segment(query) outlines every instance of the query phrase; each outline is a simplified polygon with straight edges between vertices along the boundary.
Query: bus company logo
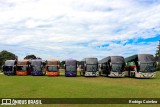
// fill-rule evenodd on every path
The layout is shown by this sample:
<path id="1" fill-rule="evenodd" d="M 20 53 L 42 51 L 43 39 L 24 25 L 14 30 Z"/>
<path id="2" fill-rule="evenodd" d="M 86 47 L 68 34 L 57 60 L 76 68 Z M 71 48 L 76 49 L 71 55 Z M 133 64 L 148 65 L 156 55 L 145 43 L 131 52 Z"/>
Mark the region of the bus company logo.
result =
<path id="1" fill-rule="evenodd" d="M 1 105 L 15 105 L 12 101 L 12 99 L 2 99 L 2 101 Z"/>
<path id="2" fill-rule="evenodd" d="M 2 99 L 2 101 L 1 105 L 15 105 L 20 104 L 18 105 L 31 104 L 42 104 L 42 101 L 41 100 L 29 99 Z"/>

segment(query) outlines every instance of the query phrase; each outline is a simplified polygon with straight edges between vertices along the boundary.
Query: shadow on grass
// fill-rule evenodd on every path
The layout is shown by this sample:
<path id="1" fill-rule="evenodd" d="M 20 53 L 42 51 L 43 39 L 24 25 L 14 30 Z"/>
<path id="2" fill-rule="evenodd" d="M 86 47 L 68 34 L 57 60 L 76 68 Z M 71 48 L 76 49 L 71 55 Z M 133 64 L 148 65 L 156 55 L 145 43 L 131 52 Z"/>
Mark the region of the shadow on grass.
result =
<path id="1" fill-rule="evenodd" d="M 159 78 L 153 77 L 155 78 L 134 78 L 132 79 L 144 80 L 151 80 L 160 79 L 160 78 Z"/>

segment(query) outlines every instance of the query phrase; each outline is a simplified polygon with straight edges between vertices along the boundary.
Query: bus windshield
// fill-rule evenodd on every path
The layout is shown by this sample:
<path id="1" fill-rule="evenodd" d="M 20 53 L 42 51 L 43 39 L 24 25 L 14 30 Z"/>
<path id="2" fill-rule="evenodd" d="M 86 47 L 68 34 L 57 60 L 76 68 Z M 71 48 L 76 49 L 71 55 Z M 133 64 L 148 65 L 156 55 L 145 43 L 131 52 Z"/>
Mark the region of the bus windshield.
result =
<path id="1" fill-rule="evenodd" d="M 41 66 L 34 66 L 32 67 L 33 71 L 41 72 L 42 70 Z"/>
<path id="2" fill-rule="evenodd" d="M 12 71 L 12 68 L 14 67 L 10 66 L 4 66 L 3 69 L 3 71 Z"/>
<path id="3" fill-rule="evenodd" d="M 115 63 L 113 64 L 112 65 L 112 71 L 115 72 L 122 72 L 123 70 L 123 64 Z"/>
<path id="4" fill-rule="evenodd" d="M 95 64 L 87 64 L 87 66 L 86 71 L 89 72 L 97 72 L 97 65 Z"/>
<path id="5" fill-rule="evenodd" d="M 156 71 L 156 67 L 154 65 L 156 64 L 152 63 L 141 63 L 139 69 L 140 67 L 140 72 L 155 72 Z"/>
<path id="6" fill-rule="evenodd" d="M 76 70 L 76 66 L 70 65 L 71 66 L 66 66 L 66 71 L 69 72 L 75 72 Z"/>
<path id="7" fill-rule="evenodd" d="M 49 72 L 53 72 L 56 71 L 54 72 L 58 71 L 58 70 L 57 66 L 48 66 L 47 69 Z"/>
<path id="8" fill-rule="evenodd" d="M 17 66 L 17 71 L 27 71 L 27 66 Z"/>

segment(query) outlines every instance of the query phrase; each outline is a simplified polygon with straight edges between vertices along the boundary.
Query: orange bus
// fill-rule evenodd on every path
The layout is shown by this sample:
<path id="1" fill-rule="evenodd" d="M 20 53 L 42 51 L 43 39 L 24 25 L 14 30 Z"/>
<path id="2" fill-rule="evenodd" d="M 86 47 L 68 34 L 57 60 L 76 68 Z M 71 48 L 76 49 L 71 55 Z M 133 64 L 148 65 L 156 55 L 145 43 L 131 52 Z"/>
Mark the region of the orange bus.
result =
<path id="1" fill-rule="evenodd" d="M 29 60 L 19 60 L 17 63 L 16 71 L 16 75 L 29 75 L 30 73 L 30 67 Z"/>
<path id="2" fill-rule="evenodd" d="M 53 60 L 47 60 L 46 67 L 46 75 L 49 76 L 59 76 L 59 60 L 55 59 L 51 59 Z"/>

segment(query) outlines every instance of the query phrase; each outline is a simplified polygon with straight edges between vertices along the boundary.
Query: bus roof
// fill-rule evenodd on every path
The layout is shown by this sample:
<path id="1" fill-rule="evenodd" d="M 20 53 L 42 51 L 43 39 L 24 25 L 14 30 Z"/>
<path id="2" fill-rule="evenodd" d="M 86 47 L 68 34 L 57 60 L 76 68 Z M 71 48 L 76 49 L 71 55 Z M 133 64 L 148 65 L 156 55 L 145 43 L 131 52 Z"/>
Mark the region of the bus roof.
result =
<path id="1" fill-rule="evenodd" d="M 138 57 L 139 61 L 144 62 L 151 61 L 156 62 L 156 60 L 153 55 L 149 54 L 138 54 Z"/>
<path id="2" fill-rule="evenodd" d="M 48 61 L 55 62 L 56 61 L 60 61 L 57 59 L 49 59 L 51 60 L 46 60 Z"/>
<path id="3" fill-rule="evenodd" d="M 111 63 L 124 63 L 125 61 L 124 62 L 124 57 L 122 56 L 111 56 Z"/>
<path id="4" fill-rule="evenodd" d="M 91 58 L 85 58 L 81 60 L 88 64 L 97 64 L 98 63 L 98 59 L 93 57 L 89 57 Z"/>
<path id="5" fill-rule="evenodd" d="M 31 60 L 31 64 L 32 66 L 37 65 L 39 66 L 42 65 L 42 60 L 41 59 L 37 59 L 35 60 Z"/>
<path id="6" fill-rule="evenodd" d="M 19 60 L 17 61 L 17 65 L 28 65 L 29 64 L 29 60 L 23 59 L 25 60 Z"/>
<path id="7" fill-rule="evenodd" d="M 66 59 L 65 62 L 70 61 L 76 61 L 78 60 L 72 59 Z"/>
<path id="8" fill-rule="evenodd" d="M 98 61 L 100 63 L 104 63 L 108 62 L 111 58 L 109 56 L 107 57 L 106 57 Z"/>
<path id="9" fill-rule="evenodd" d="M 88 59 L 96 59 L 97 61 L 97 58 L 93 57 L 88 57 L 83 59 L 82 60 L 82 61 L 86 61 Z"/>
<path id="10" fill-rule="evenodd" d="M 130 56 L 126 58 L 125 57 L 125 62 L 129 62 L 133 61 L 138 60 L 138 55 L 133 55 L 131 56 Z"/>
<path id="11" fill-rule="evenodd" d="M 46 65 L 58 65 L 60 61 L 57 59 L 50 59 L 52 60 L 47 60 Z"/>
<path id="12" fill-rule="evenodd" d="M 125 58 L 125 62 L 137 61 L 146 62 L 151 61 L 155 62 L 156 61 L 153 55 L 151 54 L 135 54 L 137 55 L 133 55 L 129 57 Z"/>
<path id="13" fill-rule="evenodd" d="M 124 57 L 122 56 L 109 56 L 104 58 L 100 60 L 99 59 L 99 63 L 105 63 L 111 61 L 113 63 L 124 63 Z"/>
<path id="14" fill-rule="evenodd" d="M 18 62 L 29 62 L 31 60 L 25 59 L 23 60 L 18 60 Z"/>
<path id="15" fill-rule="evenodd" d="M 16 60 L 6 60 L 5 62 L 5 66 L 14 66 L 16 64 Z"/>
<path id="16" fill-rule="evenodd" d="M 71 59 L 67 59 L 66 61 L 65 59 L 65 64 L 68 65 L 75 65 L 77 62 L 77 60 Z"/>

